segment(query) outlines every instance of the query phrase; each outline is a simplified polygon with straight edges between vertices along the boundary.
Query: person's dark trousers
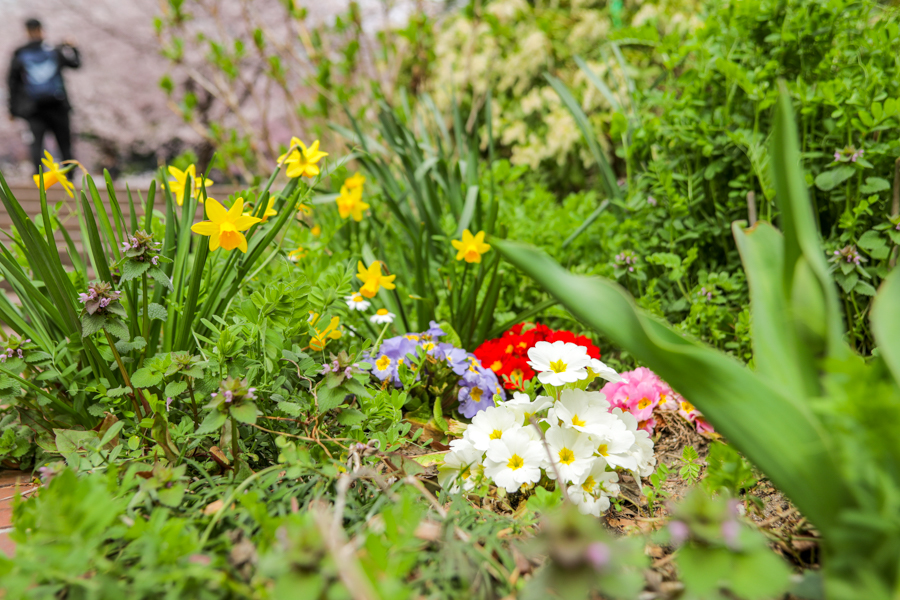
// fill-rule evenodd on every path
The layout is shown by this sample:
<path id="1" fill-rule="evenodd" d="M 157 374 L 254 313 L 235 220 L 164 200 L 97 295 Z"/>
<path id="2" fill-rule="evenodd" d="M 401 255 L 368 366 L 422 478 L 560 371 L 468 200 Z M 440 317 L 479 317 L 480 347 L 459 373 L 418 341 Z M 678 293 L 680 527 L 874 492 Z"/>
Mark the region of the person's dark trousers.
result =
<path id="1" fill-rule="evenodd" d="M 31 152 L 36 174 L 40 170 L 44 149 L 43 143 L 45 135 L 48 131 L 53 133 L 59 146 L 62 160 L 71 160 L 73 157 L 71 145 L 71 137 L 69 113 L 69 107 L 64 103 L 54 103 L 52 104 L 42 104 L 37 106 L 34 114 L 27 119 L 33 136 Z"/>

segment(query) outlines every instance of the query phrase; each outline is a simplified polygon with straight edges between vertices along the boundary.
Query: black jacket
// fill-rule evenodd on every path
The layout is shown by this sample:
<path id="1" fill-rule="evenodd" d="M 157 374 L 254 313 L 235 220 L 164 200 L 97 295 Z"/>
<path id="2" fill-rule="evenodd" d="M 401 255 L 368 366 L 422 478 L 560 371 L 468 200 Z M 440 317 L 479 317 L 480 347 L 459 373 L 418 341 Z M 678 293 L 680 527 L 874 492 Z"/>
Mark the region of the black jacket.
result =
<path id="1" fill-rule="evenodd" d="M 32 41 L 16 50 L 12 56 L 8 76 L 9 98 L 9 111 L 12 116 L 17 117 L 27 118 L 35 114 L 39 108 L 36 102 L 29 97 L 25 88 L 25 74 L 20 55 L 23 51 L 37 48 L 46 42 L 40 41 Z M 79 68 L 81 63 L 78 49 L 72 46 L 64 44 L 53 48 L 56 52 L 60 71 L 65 68 Z M 70 106 L 64 85 L 62 89 L 62 96 L 56 103 L 62 103 L 66 110 L 70 110 Z"/>

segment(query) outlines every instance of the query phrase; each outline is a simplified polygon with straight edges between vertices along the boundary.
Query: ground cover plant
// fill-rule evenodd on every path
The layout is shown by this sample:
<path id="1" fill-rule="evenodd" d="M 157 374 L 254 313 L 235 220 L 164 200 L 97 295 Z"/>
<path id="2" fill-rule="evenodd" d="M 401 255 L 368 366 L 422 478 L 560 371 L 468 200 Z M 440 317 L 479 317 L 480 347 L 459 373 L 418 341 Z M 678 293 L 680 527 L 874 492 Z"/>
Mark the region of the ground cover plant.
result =
<path id="1" fill-rule="evenodd" d="M 527 83 L 555 95 L 586 143 L 582 186 L 557 205 L 555 177 L 516 163 L 495 119 L 525 90 L 499 86 L 442 100 L 398 90 L 394 102 L 369 102 L 363 115 L 351 105 L 332 129 L 345 146 L 301 135 L 246 162 L 248 188 L 211 199 L 211 171 L 181 162 L 162 171 L 149 189 L 117 197 L 108 175 L 109 206 L 100 199 L 94 178 L 79 165 L 44 162 L 41 214 L 28 216 L 0 177 L 0 198 L 14 223 L 0 243 L 0 273 L 13 294 L 0 293 L 0 458 L 4 467 L 31 470 L 41 487 L 14 502 L 15 558 L 0 557 L 2 592 L 9 598 L 699 598 L 893 598 L 898 591 L 895 454 L 891 428 L 899 416 L 890 227 L 865 222 L 884 243 L 878 263 L 834 242 L 849 231 L 829 218 L 885 209 L 885 194 L 861 201 L 862 189 L 822 186 L 822 173 L 864 169 L 887 168 L 893 145 L 837 149 L 823 172 L 814 163 L 833 141 L 826 116 L 798 102 L 798 130 L 789 104 L 809 68 L 773 92 L 806 21 L 765 3 L 713 5 L 706 26 L 654 38 L 654 28 L 617 24 L 614 11 L 636 20 L 635 6 L 585 7 L 588 14 L 610 14 L 612 69 L 605 71 L 561 48 L 555 68 L 571 59 L 569 75 L 530 72 Z M 843 22 L 799 1 L 814 23 L 830 23 L 831 35 L 814 28 L 802 40 L 807 51 L 829 44 L 848 52 L 865 20 L 871 41 L 892 31 L 891 13 L 845 5 Z M 557 35 L 563 12 L 497 2 L 465 10 L 459 19 L 484 19 L 502 44 L 509 45 L 517 14 Z M 754 75 L 761 98 L 752 98 L 728 64 L 698 81 L 697 55 L 706 61 L 736 40 L 748 45 L 730 59 L 767 67 Z M 646 48 L 673 51 L 676 62 L 647 58 L 645 75 L 667 64 L 666 78 L 642 90 L 612 84 Z M 84 251 L 68 238 L 57 248 L 60 208 L 45 201 L 51 186 L 63 186 L 78 208 Z M 749 99 L 757 103 L 752 176 L 742 176 L 733 128 L 743 126 Z M 714 153 L 693 152 L 704 124 L 689 128 L 690 110 L 708 111 L 725 132 Z M 611 113 L 574 100 L 586 88 L 613 97 Z M 857 51 L 886 74 L 895 67 L 875 42 Z M 874 302 L 860 306 L 856 285 L 884 280 Z M 854 75 L 834 60 L 815 63 L 823 78 Z M 760 199 L 755 218 L 738 202 L 753 190 Z M 734 185 L 725 205 L 712 191 Z M 241 66 L 220 55 L 217 69 Z M 786 46 L 766 63 L 764 50 Z M 718 94 L 696 101 L 707 86 Z"/>

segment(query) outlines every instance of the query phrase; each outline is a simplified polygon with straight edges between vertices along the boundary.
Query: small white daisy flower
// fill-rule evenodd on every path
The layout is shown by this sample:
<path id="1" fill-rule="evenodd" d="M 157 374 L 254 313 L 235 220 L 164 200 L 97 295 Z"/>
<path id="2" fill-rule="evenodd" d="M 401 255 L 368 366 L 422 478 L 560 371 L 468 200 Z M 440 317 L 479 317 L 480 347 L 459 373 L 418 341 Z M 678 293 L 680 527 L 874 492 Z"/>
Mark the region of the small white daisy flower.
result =
<path id="1" fill-rule="evenodd" d="M 360 293 L 355 293 L 344 298 L 348 306 L 351 310 L 364 311 L 368 309 L 371 303 L 364 298 Z"/>
<path id="2" fill-rule="evenodd" d="M 523 431 L 512 431 L 504 435 L 502 439 L 491 440 L 486 456 L 484 467 L 485 475 L 491 478 L 497 486 L 505 488 L 508 493 L 516 492 L 524 485 L 537 483 L 541 477 L 541 468 L 545 462 L 546 453 L 541 443 L 533 439 Z"/>
<path id="3" fill-rule="evenodd" d="M 591 359 L 587 354 L 587 348 L 573 343 L 559 341 L 551 343 L 544 341 L 540 341 L 528 350 L 529 364 L 538 373 L 537 377 L 540 382 L 546 385 L 560 386 L 588 378 L 587 368 L 591 363 Z"/>
<path id="4" fill-rule="evenodd" d="M 370 321 L 376 324 L 383 324 L 392 323 L 395 317 L 395 315 L 384 308 L 382 308 L 377 310 L 375 314 L 370 317 Z"/>

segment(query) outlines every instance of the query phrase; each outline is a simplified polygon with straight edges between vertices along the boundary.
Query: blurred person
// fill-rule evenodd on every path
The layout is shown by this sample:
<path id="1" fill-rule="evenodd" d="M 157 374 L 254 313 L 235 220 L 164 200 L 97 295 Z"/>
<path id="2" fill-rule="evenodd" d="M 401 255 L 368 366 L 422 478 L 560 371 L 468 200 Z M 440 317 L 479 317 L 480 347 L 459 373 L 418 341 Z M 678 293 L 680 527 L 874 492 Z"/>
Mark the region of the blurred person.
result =
<path id="1" fill-rule="evenodd" d="M 69 114 L 71 110 L 62 75 L 63 68 L 80 68 L 80 55 L 73 41 L 67 41 L 55 47 L 45 41 L 41 23 L 36 19 L 29 19 L 25 24 L 29 42 L 16 50 L 12 57 L 8 77 L 10 119 L 18 117 L 27 120 L 33 136 L 31 155 L 36 174 L 40 169 L 45 134 L 49 131 L 54 134 L 63 161 L 73 159 Z"/>

